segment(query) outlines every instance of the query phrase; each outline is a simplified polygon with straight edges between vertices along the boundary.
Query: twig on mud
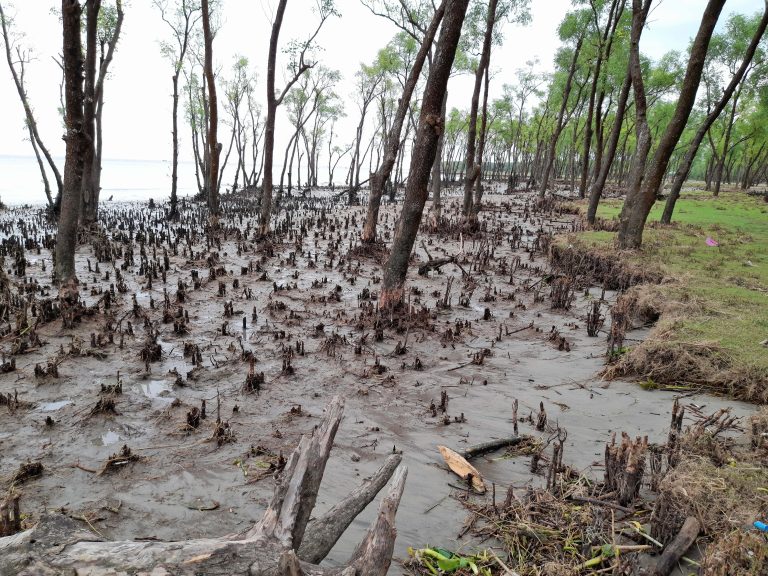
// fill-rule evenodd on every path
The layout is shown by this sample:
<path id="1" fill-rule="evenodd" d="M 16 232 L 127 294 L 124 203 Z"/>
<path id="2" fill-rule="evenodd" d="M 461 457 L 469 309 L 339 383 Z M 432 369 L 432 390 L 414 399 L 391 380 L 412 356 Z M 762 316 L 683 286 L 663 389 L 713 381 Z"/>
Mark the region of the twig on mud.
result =
<path id="1" fill-rule="evenodd" d="M 625 513 L 630 514 L 634 513 L 634 510 L 620 505 L 613 502 L 601 500 L 597 498 L 582 496 L 578 496 L 574 495 L 569 498 L 576 502 L 588 503 L 601 506 L 605 506 Z"/>
<path id="2" fill-rule="evenodd" d="M 492 548 L 489 548 L 488 551 L 489 553 L 504 571 L 504 576 L 519 576 L 519 574 L 508 567 L 498 556 Z"/>
<path id="3" fill-rule="evenodd" d="M 449 496 L 447 495 L 445 496 L 444 496 L 440 499 L 434 504 L 423 511 L 425 515 L 429 513 L 436 508 L 446 500 Z"/>
<path id="4" fill-rule="evenodd" d="M 102 538 L 102 539 L 107 540 L 106 536 L 97 529 L 88 519 L 85 515 L 83 515 L 74 518 L 84 521 L 89 527 L 92 531 Z"/>

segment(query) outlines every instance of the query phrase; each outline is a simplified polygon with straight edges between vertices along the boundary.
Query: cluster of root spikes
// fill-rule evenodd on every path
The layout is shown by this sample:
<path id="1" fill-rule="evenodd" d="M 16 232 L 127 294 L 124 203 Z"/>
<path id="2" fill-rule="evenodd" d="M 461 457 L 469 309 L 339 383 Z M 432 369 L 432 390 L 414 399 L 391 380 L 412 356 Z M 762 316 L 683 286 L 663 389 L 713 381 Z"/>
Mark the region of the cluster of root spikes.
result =
<path id="1" fill-rule="evenodd" d="M 514 456 L 531 455 L 531 470 L 540 479 L 521 487 L 493 487 L 482 500 L 467 489 L 453 496 L 463 502 L 469 514 L 459 534 L 460 551 L 454 552 L 438 548 L 411 549 L 403 567 L 412 575 L 442 574 L 438 567 L 452 566 L 451 575 L 575 576 L 582 574 L 603 574 L 668 576 L 679 566 L 684 566 L 683 574 L 694 573 L 710 576 L 748 576 L 768 573 L 768 537 L 746 527 L 755 518 L 768 515 L 768 497 L 764 486 L 768 479 L 768 409 L 751 418 L 750 438 L 743 438 L 740 422 L 727 408 L 707 415 L 694 405 L 684 406 L 675 400 L 667 442 L 650 445 L 647 438 L 614 435 L 605 447 L 603 477 L 598 479 L 563 464 L 566 433 L 558 429 L 544 442 L 517 445 L 509 451 Z M 752 485 L 742 478 L 737 489 L 731 490 L 723 485 L 735 467 L 749 471 Z M 547 429 L 542 405 L 537 429 Z M 692 423 L 684 428 L 686 414 Z"/>

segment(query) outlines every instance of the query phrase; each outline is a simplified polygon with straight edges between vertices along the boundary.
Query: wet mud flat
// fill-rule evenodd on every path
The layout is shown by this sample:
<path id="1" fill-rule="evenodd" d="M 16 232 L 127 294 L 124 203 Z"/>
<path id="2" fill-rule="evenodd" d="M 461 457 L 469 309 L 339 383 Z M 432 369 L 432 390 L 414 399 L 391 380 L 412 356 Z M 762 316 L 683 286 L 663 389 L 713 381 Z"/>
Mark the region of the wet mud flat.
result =
<path id="1" fill-rule="evenodd" d="M 0 407 L 0 477 L 3 489 L 15 483 L 28 524 L 45 511 L 61 510 L 104 538 L 176 540 L 242 531 L 260 517 L 274 488 L 274 473 L 302 436 L 318 424 L 331 397 L 341 395 L 347 405 L 324 478 L 315 514 L 321 513 L 377 469 L 391 451 L 401 452 L 410 472 L 397 520 L 396 558 L 405 558 L 407 546 L 438 545 L 452 550 L 471 546 L 469 537 L 458 538 L 468 512 L 456 496 L 465 492 L 460 480 L 447 470 L 436 447 L 443 444 L 460 451 L 472 445 L 513 435 L 513 403 L 518 402 L 519 433 L 547 439 L 558 426 L 568 432 L 563 459 L 586 476 L 602 477 L 604 447 L 613 432 L 664 440 L 675 392 L 647 391 L 630 382 L 603 382 L 597 375 L 604 363 L 610 306 L 617 295 L 597 287 L 571 287 L 563 309 L 547 259 L 548 234 L 573 230 L 572 215 L 535 211 L 531 194 L 489 195 L 480 233 L 470 237 L 459 232 L 459 199 L 449 194 L 444 207 L 445 226 L 420 232 L 406 288 L 411 312 L 399 323 L 377 322 L 376 300 L 386 249 L 358 249 L 365 207 L 344 207 L 333 193 L 321 190 L 300 198 L 284 198 L 273 241 L 258 241 L 254 203 L 239 196 L 224 201 L 220 233 L 206 234 L 202 208 L 186 203 L 180 223 L 166 221 L 161 205 L 105 204 L 102 235 L 78 248 L 78 271 L 84 303 L 95 308 L 70 330 L 58 318 L 22 333 L 6 332 L 0 339 L 3 356 L 0 392 L 14 401 Z M 14 209 L 0 214 L 0 231 L 7 242 L 4 263 L 13 294 L 24 290 L 40 301 L 56 296 L 51 284 L 50 226 L 33 210 Z M 472 462 L 501 495 L 509 487 L 540 486 L 546 473 L 530 473 L 530 456 L 508 457 L 497 451 Z M 357 518 L 325 563 L 344 562 L 375 512 L 373 506 Z M 728 405 L 738 417 L 751 413 L 751 406 L 688 393 L 682 401 L 709 412 Z M 398 216 L 395 205 L 382 206 L 380 233 L 386 243 Z M 585 321 L 598 299 L 604 321 L 596 337 L 588 336 Z M 419 276 L 419 265 L 446 256 L 456 260 Z M 14 479 L 21 465 L 41 463 L 41 473 Z M 534 427 L 542 403 L 549 423 L 542 432 Z M 644 335 L 641 330 L 627 334 L 627 346 Z M 18 276 L 19 248 L 26 265 Z M 404 572 L 396 561 L 389 573 Z"/>

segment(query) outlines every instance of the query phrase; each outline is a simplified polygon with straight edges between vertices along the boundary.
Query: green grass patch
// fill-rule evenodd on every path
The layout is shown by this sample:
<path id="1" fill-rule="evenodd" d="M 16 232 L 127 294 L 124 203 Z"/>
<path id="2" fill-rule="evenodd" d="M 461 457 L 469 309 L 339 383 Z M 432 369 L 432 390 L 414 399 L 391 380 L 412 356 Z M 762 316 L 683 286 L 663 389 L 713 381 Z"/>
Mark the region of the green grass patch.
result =
<path id="1" fill-rule="evenodd" d="M 768 348 L 760 343 L 768 339 L 768 202 L 739 192 L 722 193 L 718 199 L 709 193 L 691 192 L 683 194 L 677 204 L 673 226 L 662 226 L 657 223 L 664 207 L 664 202 L 657 202 L 650 214 L 641 251 L 626 254 L 631 263 L 647 268 L 657 268 L 666 276 L 680 281 L 662 286 L 665 296 L 682 302 L 695 300 L 699 305 L 694 308 L 697 312 L 677 319 L 665 335 L 673 342 L 688 344 L 715 343 L 733 360 L 734 368 L 763 371 L 768 378 Z M 609 249 L 614 244 L 615 232 L 588 231 L 578 234 L 578 240 L 590 248 Z M 608 220 L 618 218 L 622 201 L 608 200 L 602 203 L 598 211 L 598 217 Z M 713 238 L 720 246 L 707 246 L 707 238 Z"/>

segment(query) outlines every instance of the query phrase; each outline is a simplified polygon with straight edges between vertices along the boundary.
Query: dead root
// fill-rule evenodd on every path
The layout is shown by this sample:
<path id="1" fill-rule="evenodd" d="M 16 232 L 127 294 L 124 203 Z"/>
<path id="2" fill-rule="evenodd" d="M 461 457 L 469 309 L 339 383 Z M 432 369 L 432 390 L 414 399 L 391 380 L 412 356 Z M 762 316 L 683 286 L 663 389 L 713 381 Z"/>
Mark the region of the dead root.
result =
<path id="1" fill-rule="evenodd" d="M 11 485 L 17 485 L 22 484 L 31 479 L 36 478 L 42 475 L 44 469 L 41 462 L 28 462 L 20 464 L 18 470 L 13 475 L 11 479 Z"/>
<path id="2" fill-rule="evenodd" d="M 132 462 L 136 462 L 141 461 L 142 457 L 132 452 L 130 448 L 125 444 L 120 451 L 120 452 L 113 454 L 109 457 L 101 471 L 97 474 L 101 475 L 119 469 L 123 466 Z"/>
<path id="3" fill-rule="evenodd" d="M 20 494 L 12 489 L 0 503 L 0 537 L 10 536 L 19 532 L 22 530 L 22 520 L 19 502 Z"/>

